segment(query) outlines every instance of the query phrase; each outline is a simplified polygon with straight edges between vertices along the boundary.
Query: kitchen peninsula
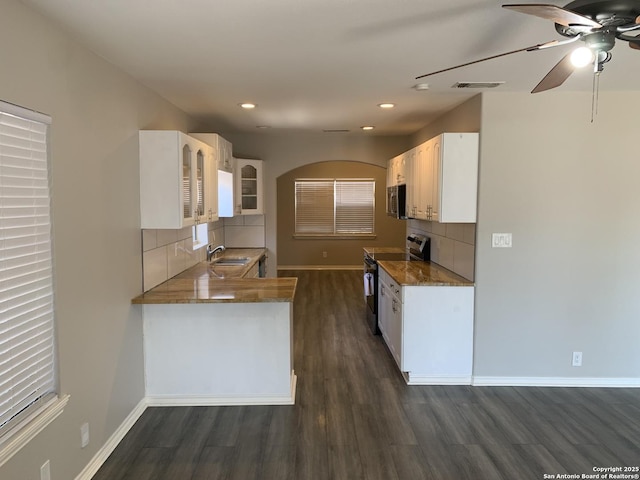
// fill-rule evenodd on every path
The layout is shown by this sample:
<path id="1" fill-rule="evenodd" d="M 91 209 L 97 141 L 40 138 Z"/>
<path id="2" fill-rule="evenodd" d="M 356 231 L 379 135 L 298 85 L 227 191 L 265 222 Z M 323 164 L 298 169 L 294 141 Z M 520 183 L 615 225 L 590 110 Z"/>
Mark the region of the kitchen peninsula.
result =
<path id="1" fill-rule="evenodd" d="M 151 405 L 198 405 L 293 404 L 295 400 L 296 377 L 293 370 L 292 325 L 293 302 L 297 283 L 297 278 L 247 278 L 242 276 L 254 270 L 257 263 L 264 254 L 264 249 L 242 249 L 242 258 L 247 258 L 247 264 L 240 266 L 224 266 L 202 262 L 132 300 L 143 309 L 146 395 Z M 226 250 L 225 257 L 238 256 L 238 250 Z"/>

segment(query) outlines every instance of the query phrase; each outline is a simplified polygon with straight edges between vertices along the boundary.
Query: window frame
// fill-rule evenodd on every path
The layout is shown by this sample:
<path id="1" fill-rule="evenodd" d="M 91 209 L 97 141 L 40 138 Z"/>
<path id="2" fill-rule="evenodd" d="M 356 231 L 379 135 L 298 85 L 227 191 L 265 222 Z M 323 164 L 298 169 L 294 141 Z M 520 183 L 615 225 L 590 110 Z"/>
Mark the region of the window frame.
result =
<path id="1" fill-rule="evenodd" d="M 303 239 L 351 239 L 376 238 L 375 225 L 376 208 L 375 208 L 376 182 L 374 178 L 296 178 L 294 182 L 294 238 Z M 371 189 L 370 197 L 365 200 L 371 203 L 365 207 L 370 210 L 369 216 L 371 221 L 366 225 L 370 226 L 370 231 L 348 231 L 339 229 L 339 210 L 341 206 L 338 199 L 339 195 L 339 187 L 354 183 L 364 184 Z M 320 218 L 325 220 L 325 230 L 319 229 L 315 231 L 305 231 L 300 225 L 301 221 L 300 217 L 305 215 L 300 213 L 299 204 L 298 185 L 307 183 L 326 184 L 326 192 L 317 191 L 325 196 L 324 201 L 327 202 L 329 189 L 331 189 L 332 204 L 331 221 L 331 231 L 328 230 L 329 222 L 329 212 L 325 212 Z M 348 211 L 348 206 L 346 216 L 354 213 Z M 308 225 L 307 229 L 312 227 Z"/>
<path id="2" fill-rule="evenodd" d="M 44 140 L 38 143 L 44 147 L 44 162 L 35 155 L 36 161 L 46 164 L 47 204 L 46 211 L 49 264 L 45 272 L 35 280 L 31 280 L 25 285 L 30 285 L 43 281 L 42 276 L 47 280 L 47 290 L 51 289 L 45 304 L 51 311 L 49 318 L 38 327 L 46 332 L 46 338 L 50 345 L 51 360 L 47 364 L 47 380 L 44 384 L 45 388 L 38 392 L 36 396 L 26 394 L 17 398 L 6 393 L 7 402 L 3 408 L 8 408 L 5 412 L 16 406 L 21 409 L 8 417 L 0 428 L 0 467 L 56 418 L 61 414 L 69 399 L 68 395 L 60 396 L 59 391 L 58 368 L 59 364 L 57 352 L 55 324 L 55 288 L 53 274 L 53 248 L 51 203 L 52 199 L 51 190 L 51 175 L 50 140 L 51 118 L 47 115 L 9 103 L 0 101 L 0 112 L 3 117 L 3 122 L 14 116 L 16 125 L 21 123 L 33 127 L 39 124 L 44 133 Z M 12 166 L 10 161 L 12 149 L 18 151 L 23 147 L 12 147 L 10 139 L 5 146 L 6 152 L 5 161 L 0 160 L 0 166 L 7 166 L 7 173 L 12 169 L 20 170 L 22 166 Z M 15 338 L 15 323 L 10 323 L 6 320 L 5 340 Z M 5 345 L 8 359 L 6 363 L 7 367 L 1 367 L 10 373 L 9 360 L 14 360 L 14 366 L 18 355 L 8 353 L 10 349 L 8 341 Z M 8 132 L 16 128 L 8 122 L 3 132 Z M 3 234 L 1 238 L 3 242 L 21 237 L 7 237 Z M 30 152 L 38 152 L 30 145 L 22 149 Z M 24 406 L 20 407 L 20 402 L 15 399 L 31 402 Z M 30 363 L 32 375 L 36 368 L 35 362 Z M 8 383 L 5 392 L 9 392 L 12 384 Z M 13 220 L 13 225 L 9 222 L 10 228 L 14 228 L 17 220 Z M 20 218 L 13 216 L 6 217 L 4 215 L 0 218 Z M 9 300 L 23 297 L 5 297 Z M 14 177 L 19 179 L 32 177 Z M 10 136 L 6 138 L 23 138 Z M 33 199 L 45 197 L 34 196 Z M 4 256 L 2 262 L 8 261 Z M 41 175 L 39 183 L 43 183 Z M 19 197 L 6 197 L 2 198 L 21 198 Z M 39 150 L 41 157 L 43 152 Z M 0 151 L 0 157 L 4 155 Z M 11 187 L 9 183 L 8 188 L 17 188 Z M 3 262 L 2 268 L 6 267 Z"/>

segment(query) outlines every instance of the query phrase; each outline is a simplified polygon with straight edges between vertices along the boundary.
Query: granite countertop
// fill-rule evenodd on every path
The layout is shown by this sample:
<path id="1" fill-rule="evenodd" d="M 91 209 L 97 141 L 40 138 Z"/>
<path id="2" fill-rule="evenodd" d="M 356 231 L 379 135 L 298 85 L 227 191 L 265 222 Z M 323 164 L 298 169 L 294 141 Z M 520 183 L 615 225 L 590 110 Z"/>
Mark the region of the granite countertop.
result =
<path id="1" fill-rule="evenodd" d="M 402 247 L 364 247 L 363 249 L 365 254 L 371 255 L 380 254 L 390 253 L 394 254 L 397 253 L 399 254 L 406 253 L 406 248 Z"/>
<path id="2" fill-rule="evenodd" d="M 385 270 L 397 283 L 403 286 L 474 286 L 473 282 L 437 264 L 431 262 L 413 261 L 387 261 L 383 260 L 377 262 L 379 266 Z"/>
<path id="3" fill-rule="evenodd" d="M 243 266 L 217 266 L 208 262 L 201 262 L 139 296 L 132 300 L 132 304 L 169 304 L 192 303 L 243 303 L 266 302 L 293 302 L 298 278 L 242 278 L 259 260 L 266 253 L 266 249 L 258 249 L 227 249 L 222 256 L 235 257 L 250 257 L 249 262 Z"/>

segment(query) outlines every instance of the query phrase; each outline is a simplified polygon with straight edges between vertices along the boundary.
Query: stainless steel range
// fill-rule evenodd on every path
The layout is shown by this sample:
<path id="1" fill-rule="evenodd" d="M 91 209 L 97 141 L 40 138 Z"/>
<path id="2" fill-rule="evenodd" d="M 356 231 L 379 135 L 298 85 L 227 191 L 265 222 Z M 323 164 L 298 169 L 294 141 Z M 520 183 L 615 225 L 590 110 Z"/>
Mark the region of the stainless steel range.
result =
<path id="1" fill-rule="evenodd" d="M 373 334 L 379 335 L 380 331 L 378 327 L 378 261 L 430 261 L 430 238 L 423 235 L 413 233 L 407 236 L 406 243 L 406 248 L 394 247 L 379 247 L 365 248 L 364 259 L 364 293 L 366 302 L 367 322 L 370 327 Z"/>

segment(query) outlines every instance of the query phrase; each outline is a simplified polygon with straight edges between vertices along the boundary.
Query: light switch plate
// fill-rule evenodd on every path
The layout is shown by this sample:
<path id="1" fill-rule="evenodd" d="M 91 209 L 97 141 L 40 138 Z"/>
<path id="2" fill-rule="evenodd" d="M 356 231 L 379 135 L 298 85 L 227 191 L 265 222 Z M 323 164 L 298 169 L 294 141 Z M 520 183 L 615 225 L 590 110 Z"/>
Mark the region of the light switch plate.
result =
<path id="1" fill-rule="evenodd" d="M 492 248 L 512 248 L 512 233 L 492 233 Z"/>

